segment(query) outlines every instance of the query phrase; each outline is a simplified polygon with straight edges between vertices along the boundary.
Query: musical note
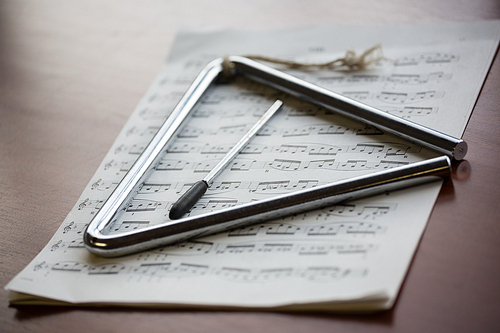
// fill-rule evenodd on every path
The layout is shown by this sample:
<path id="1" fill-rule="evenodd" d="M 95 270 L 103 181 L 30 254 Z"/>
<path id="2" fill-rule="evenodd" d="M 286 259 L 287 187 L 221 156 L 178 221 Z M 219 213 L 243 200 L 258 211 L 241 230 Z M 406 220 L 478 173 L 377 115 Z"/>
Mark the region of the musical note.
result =
<path id="1" fill-rule="evenodd" d="M 200 101 L 201 104 L 220 104 L 223 100 L 227 99 L 225 97 L 218 94 L 205 94 Z"/>
<path id="2" fill-rule="evenodd" d="M 370 94 L 368 91 L 344 91 L 346 92 L 342 92 L 342 95 L 355 100 L 365 100 L 369 98 Z"/>
<path id="3" fill-rule="evenodd" d="M 249 171 L 254 163 L 257 161 L 253 160 L 239 159 L 237 157 L 237 159 L 233 161 L 230 167 L 230 170 L 233 171 Z"/>
<path id="4" fill-rule="evenodd" d="M 224 126 L 219 128 L 214 134 L 221 135 L 234 135 L 232 134 L 243 135 L 247 130 L 247 125 L 233 125 L 229 126 Z"/>
<path id="5" fill-rule="evenodd" d="M 429 53 L 431 54 L 426 54 L 421 56 L 425 61 L 427 63 L 448 63 L 454 61 L 458 61 L 458 56 L 454 55 L 455 54 L 439 53 Z"/>
<path id="6" fill-rule="evenodd" d="M 363 74 L 353 74 L 355 75 L 348 76 L 347 82 L 352 83 L 371 83 L 380 81 L 381 77 L 382 76 L 377 75 Z"/>
<path id="7" fill-rule="evenodd" d="M 320 135 L 342 134 L 345 134 L 349 129 L 343 126 L 335 125 L 331 125 L 327 126 L 324 126 L 319 128 L 318 133 Z"/>
<path id="8" fill-rule="evenodd" d="M 356 135 L 383 135 L 384 133 L 375 127 L 373 126 L 367 125 L 362 128 L 356 129 Z"/>
<path id="9" fill-rule="evenodd" d="M 307 126 L 305 127 L 288 129 L 283 132 L 283 137 L 302 136 L 306 136 L 311 134 L 311 133 L 315 128 L 315 126 Z"/>
<path id="10" fill-rule="evenodd" d="M 321 281 L 335 279 L 346 278 L 347 276 L 354 277 L 361 277 L 367 274 L 367 269 L 343 269 L 339 267 L 333 266 L 318 266 L 316 267 L 308 267 L 305 271 L 301 273 L 301 276 L 309 280 L 317 280 Z"/>
<path id="11" fill-rule="evenodd" d="M 301 161 L 296 160 L 276 159 L 274 161 L 269 163 L 268 166 L 271 168 L 283 171 L 289 171 L 298 170 L 301 164 Z"/>
<path id="12" fill-rule="evenodd" d="M 119 175 L 124 173 L 128 171 L 131 166 L 135 161 L 136 160 L 127 160 L 117 161 L 113 159 L 104 165 L 104 170 L 107 171 L 112 171 L 116 174 L 114 175 Z M 109 177 L 113 177 L 110 174 Z"/>
<path id="13" fill-rule="evenodd" d="M 257 226 L 253 225 L 255 226 L 251 226 L 240 228 L 238 228 L 233 230 L 228 233 L 228 237 L 248 236 L 256 236 L 259 232 L 264 227 L 263 225 Z"/>
<path id="14" fill-rule="evenodd" d="M 198 241 L 186 241 L 169 246 L 160 249 L 156 249 L 155 252 L 162 253 L 166 253 L 172 255 L 201 255 L 209 253 L 212 249 L 215 243 L 209 242 Z"/>
<path id="15" fill-rule="evenodd" d="M 153 194 L 167 191 L 171 188 L 172 184 L 168 183 L 163 184 L 157 183 L 159 184 L 151 183 L 143 183 L 140 188 L 138 192 L 138 194 Z"/>
<path id="16" fill-rule="evenodd" d="M 409 164 L 409 162 L 397 161 L 382 160 L 376 167 L 386 169 L 393 168 Z"/>
<path id="17" fill-rule="evenodd" d="M 388 82 L 395 84 L 410 85 L 419 85 L 424 84 L 430 81 L 449 80 L 452 78 L 452 74 L 440 71 L 438 72 L 433 72 L 425 74 L 420 74 L 394 73 L 390 75 L 355 74 L 342 76 L 330 77 L 319 77 L 316 81 L 319 85 L 332 86 L 336 85 L 359 84 L 370 84 Z M 370 96 L 368 91 L 362 91 L 356 92 L 344 92 L 343 94 L 354 99 L 366 99 Z M 417 61 L 416 59 L 408 59 L 408 64 Z M 402 65 L 403 61 L 398 64 Z"/>
<path id="18" fill-rule="evenodd" d="M 191 145 L 193 144 L 185 143 L 176 143 L 174 144 L 168 148 L 167 153 L 172 154 L 178 153 L 187 154 L 195 152 L 198 150 L 198 147 Z"/>
<path id="19" fill-rule="evenodd" d="M 335 163 L 335 159 L 331 159 L 327 160 L 318 160 L 310 161 L 307 166 L 303 167 L 305 168 L 320 169 L 335 169 L 337 168 L 337 164 Z"/>
<path id="20" fill-rule="evenodd" d="M 321 86 L 322 85 L 338 85 L 343 83 L 346 81 L 346 77 L 344 76 L 322 76 L 317 78 L 317 84 Z"/>
<path id="21" fill-rule="evenodd" d="M 99 178 L 98 180 L 91 184 L 91 190 L 106 191 L 110 190 L 114 190 L 118 184 L 118 182 L 107 181 L 103 181 L 102 178 Z"/>
<path id="22" fill-rule="evenodd" d="M 320 114 L 320 113 L 324 115 L 326 110 L 319 106 L 313 105 L 311 104 L 306 107 L 292 108 L 288 109 L 288 113 L 287 113 L 289 117 L 302 117 L 306 116 L 310 117 L 314 117 Z"/>
<path id="23" fill-rule="evenodd" d="M 130 168 L 133 164 L 136 161 L 122 161 L 119 170 L 121 172 L 128 172 Z"/>
<path id="24" fill-rule="evenodd" d="M 198 212 L 203 212 L 207 210 L 210 211 L 233 207 L 237 205 L 238 204 L 238 200 L 234 199 L 211 199 L 207 200 L 203 199 L 200 199 L 191 209 L 188 213 L 190 214 Z"/>
<path id="25" fill-rule="evenodd" d="M 277 152 L 282 153 L 290 153 L 292 154 L 304 152 L 307 150 L 308 146 L 306 145 L 286 144 L 282 145 L 277 149 Z"/>
<path id="26" fill-rule="evenodd" d="M 354 212 L 357 206 L 358 205 L 343 204 L 341 205 L 335 205 L 327 209 L 323 210 L 326 211 L 330 214 L 341 216 L 349 215 Z"/>
<path id="27" fill-rule="evenodd" d="M 214 182 L 210 188 L 207 190 L 210 191 L 224 192 L 239 189 L 242 184 L 242 182 L 238 181 L 232 182 L 229 181 L 225 182 Z"/>
<path id="28" fill-rule="evenodd" d="M 249 253 L 253 252 L 256 246 L 255 244 L 248 244 L 244 245 L 227 245 L 222 249 L 217 250 L 217 254 L 232 254 Z"/>
<path id="29" fill-rule="evenodd" d="M 374 152 L 379 153 L 384 151 L 385 146 L 380 144 L 372 144 L 360 143 L 355 146 L 356 147 L 351 148 L 351 151 L 354 152 L 362 153 L 373 154 Z"/>
<path id="30" fill-rule="evenodd" d="M 251 269 L 233 268 L 227 267 L 223 267 L 221 268 L 215 272 L 216 276 L 227 279 L 238 280 L 242 279 L 245 280 L 249 280 L 249 277 L 251 273 Z"/>
<path id="31" fill-rule="evenodd" d="M 410 98 L 410 100 L 411 102 L 416 101 L 418 101 L 432 98 L 440 96 L 439 97 L 443 96 L 441 95 L 443 94 L 435 91 L 424 91 L 422 92 L 415 93 L 415 95 Z"/>
<path id="32" fill-rule="evenodd" d="M 391 209 L 395 209 L 391 206 L 393 205 L 388 205 L 386 206 L 363 206 L 363 208 L 359 215 L 364 215 L 364 218 L 372 217 L 374 219 L 381 216 L 388 214 Z"/>
<path id="33" fill-rule="evenodd" d="M 159 129 L 159 127 L 157 126 L 149 126 L 145 129 L 143 130 L 138 134 L 141 136 L 147 137 L 151 137 L 157 133 Z"/>
<path id="34" fill-rule="evenodd" d="M 408 96 L 408 93 L 385 92 L 382 92 L 376 97 L 379 99 L 385 102 L 399 103 L 403 103 L 407 100 Z"/>
<path id="35" fill-rule="evenodd" d="M 360 234 L 368 234 L 373 235 L 379 232 L 383 232 L 385 228 L 373 223 L 357 222 L 341 222 L 337 223 L 332 223 L 321 225 L 309 227 L 307 231 L 307 236 L 335 236 L 341 234 L 349 234 L 353 235 Z"/>
<path id="36" fill-rule="evenodd" d="M 150 221 L 122 221 L 112 224 L 110 224 L 110 231 L 119 232 L 134 230 L 135 230 L 147 227 L 150 223 Z"/>
<path id="37" fill-rule="evenodd" d="M 177 191 L 176 192 L 177 195 L 181 195 L 186 192 L 189 188 L 193 186 L 194 183 L 183 183 L 185 184 L 181 184 L 181 185 Z"/>
<path id="38" fill-rule="evenodd" d="M 287 189 L 290 183 L 289 179 L 284 181 L 277 181 L 259 182 L 255 189 L 250 190 L 253 192 L 264 192 L 280 190 Z"/>
<path id="39" fill-rule="evenodd" d="M 424 91 L 413 93 L 394 92 L 390 92 L 384 91 L 377 95 L 377 98 L 385 102 L 392 103 L 408 103 L 417 102 L 430 99 L 437 98 L 442 98 L 444 95 L 444 93 L 440 91 L 430 90 L 428 91 Z"/>
<path id="40" fill-rule="evenodd" d="M 181 263 L 176 269 L 176 273 L 179 273 L 183 275 L 205 275 L 208 270 L 209 266 L 207 265 L 201 265 L 193 264 Z"/>
<path id="41" fill-rule="evenodd" d="M 294 269 L 290 267 L 285 267 L 287 268 L 279 268 L 263 269 L 259 271 L 258 276 L 259 280 L 280 279 L 292 276 Z"/>
<path id="42" fill-rule="evenodd" d="M 271 136 L 274 134 L 278 133 L 278 129 L 275 128 L 270 125 L 267 125 L 259 131 L 256 135 L 258 137 L 267 136 Z"/>
<path id="43" fill-rule="evenodd" d="M 423 84 L 431 81 L 446 80 L 450 80 L 452 76 L 451 74 L 446 74 L 443 72 L 433 72 L 435 73 L 430 73 L 426 75 L 418 74 L 393 74 L 387 78 L 388 81 L 399 84 L 407 84 L 412 85 Z"/>
<path id="44" fill-rule="evenodd" d="M 84 248 L 84 243 L 83 238 L 80 237 L 76 239 L 71 241 L 68 246 L 68 248 Z"/>
<path id="45" fill-rule="evenodd" d="M 314 281 L 323 282 L 327 280 L 335 280 L 348 277 L 348 276 L 361 278 L 367 274 L 367 269 L 358 269 L 342 268 L 335 266 L 311 266 L 304 269 L 289 267 L 280 267 L 259 269 L 255 269 L 236 267 L 221 267 L 215 271 L 215 275 L 221 278 L 234 281 L 249 282 L 262 282 L 270 280 L 282 280 L 293 277 L 306 279 L 310 281 Z"/>
<path id="46" fill-rule="evenodd" d="M 197 163 L 195 166 L 195 168 L 194 172 L 207 172 L 207 173 L 214 169 L 214 168 L 217 164 L 220 161 L 218 160 L 205 160 L 205 161 Z"/>
<path id="47" fill-rule="evenodd" d="M 195 118 L 208 118 L 214 115 L 215 111 L 214 110 L 198 109 L 194 109 L 193 112 L 192 117 Z"/>
<path id="48" fill-rule="evenodd" d="M 322 210 L 326 212 L 330 215 L 340 216 L 347 217 L 360 217 L 364 219 L 370 218 L 374 219 L 383 215 L 387 214 L 391 211 L 396 209 L 396 204 L 389 204 L 374 206 L 376 205 L 350 204 L 339 204 Z"/>
<path id="49" fill-rule="evenodd" d="M 204 133 L 204 131 L 198 128 L 187 126 L 185 127 L 184 127 L 178 135 L 179 138 L 196 138 L 202 134 Z"/>
<path id="50" fill-rule="evenodd" d="M 90 198 L 87 198 L 78 204 L 78 210 L 88 209 L 92 209 L 96 210 L 100 209 L 102 205 L 104 202 L 104 200 L 90 200 Z"/>
<path id="51" fill-rule="evenodd" d="M 258 251 L 261 252 L 268 253 L 273 252 L 290 252 L 294 248 L 294 244 L 292 243 L 266 243 L 259 247 Z"/>
<path id="52" fill-rule="evenodd" d="M 239 154 L 262 154 L 268 147 L 264 145 L 250 143 L 242 149 Z"/>
<path id="53" fill-rule="evenodd" d="M 367 167 L 367 160 L 349 160 L 344 163 L 340 164 L 339 165 L 339 169 L 344 170 L 357 170 L 362 169 Z"/>
<path id="54" fill-rule="evenodd" d="M 293 184 L 293 188 L 300 189 L 312 188 L 318 185 L 319 181 L 315 180 L 299 180 L 294 186 Z"/>
<path id="55" fill-rule="evenodd" d="M 382 227 L 375 224 L 367 223 L 363 223 L 359 222 L 361 223 L 352 223 L 347 226 L 347 228 L 346 232 L 349 234 L 374 234 L 380 231 L 382 231 L 386 229 Z"/>
<path id="56" fill-rule="evenodd" d="M 158 208 L 163 208 L 161 207 L 165 205 L 161 202 L 148 200 L 141 200 L 133 199 L 128 205 L 125 210 L 127 212 L 147 212 L 154 211 Z"/>
<path id="57" fill-rule="evenodd" d="M 190 162 L 181 160 L 163 160 L 161 161 L 160 161 L 156 168 L 157 171 L 178 171 L 182 170 L 191 163 Z"/>
<path id="58" fill-rule="evenodd" d="M 272 225 L 267 228 L 266 233 L 268 235 L 293 235 L 297 232 L 301 230 L 301 227 L 296 226 L 287 224 L 280 224 L 278 225 Z"/>
<path id="59" fill-rule="evenodd" d="M 141 275 L 161 275 L 162 273 L 169 272 L 171 268 L 171 263 L 145 263 L 140 265 L 140 266 L 133 269 L 132 272 Z"/>
<path id="60" fill-rule="evenodd" d="M 392 74 L 389 78 L 388 80 L 395 83 L 404 84 L 410 84 L 421 83 L 421 75 L 415 74 Z"/>
<path id="61" fill-rule="evenodd" d="M 300 245 L 298 252 L 299 255 L 305 255 L 309 256 L 314 255 L 328 255 L 333 252 L 339 255 L 346 254 L 352 255 L 355 254 L 365 254 L 371 251 L 375 250 L 376 246 L 373 244 L 353 243 L 349 244 L 336 244 L 322 243 L 318 244 L 314 243 L 315 244 Z"/>
<path id="62" fill-rule="evenodd" d="M 234 145 L 226 145 L 228 144 L 222 145 L 212 146 L 208 144 L 206 144 L 203 148 L 201 152 L 203 154 L 226 154 L 230 151 L 233 146 Z"/>
<path id="63" fill-rule="evenodd" d="M 52 270 L 58 271 L 75 272 L 80 272 L 84 269 L 86 269 L 89 265 L 80 262 L 72 261 L 68 261 L 66 262 L 61 262 L 57 263 L 52 266 Z"/>
<path id="64" fill-rule="evenodd" d="M 411 119 L 411 117 L 416 116 L 425 116 L 437 113 L 439 108 L 437 107 L 428 107 L 406 106 L 402 108 L 394 108 L 388 107 L 384 108 L 384 111 L 407 119 Z"/>
<path id="65" fill-rule="evenodd" d="M 418 65 L 422 62 L 429 64 L 442 64 L 454 62 L 459 60 L 459 57 L 457 55 L 445 53 L 436 52 L 434 53 L 428 53 L 410 56 L 407 56 L 396 59 L 393 66 L 414 66 Z"/>
<path id="66" fill-rule="evenodd" d="M 337 146 L 323 145 L 314 144 L 309 146 L 308 147 L 308 154 L 311 155 L 336 155 L 341 152 L 342 152 L 342 148 Z"/>
<path id="67" fill-rule="evenodd" d="M 119 273 L 125 269 L 125 266 L 121 264 L 111 263 L 107 263 L 102 265 L 90 267 L 88 273 L 88 274 L 93 275 L 109 275 L 113 274 L 114 275 Z"/>
<path id="68" fill-rule="evenodd" d="M 220 245 L 217 250 L 215 254 L 222 255 L 235 255 L 255 252 L 266 253 L 279 253 L 288 252 L 292 251 L 295 247 L 293 243 L 265 242 L 267 243 L 243 243 Z"/>

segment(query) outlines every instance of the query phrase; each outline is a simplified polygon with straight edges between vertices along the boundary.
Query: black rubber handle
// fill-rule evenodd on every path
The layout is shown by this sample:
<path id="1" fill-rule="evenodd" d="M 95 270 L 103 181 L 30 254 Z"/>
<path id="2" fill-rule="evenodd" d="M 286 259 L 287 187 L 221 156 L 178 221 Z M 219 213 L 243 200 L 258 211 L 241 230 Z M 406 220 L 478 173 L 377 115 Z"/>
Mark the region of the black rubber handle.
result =
<path id="1" fill-rule="evenodd" d="M 178 219 L 188 212 L 197 201 L 204 195 L 208 188 L 208 184 L 202 180 L 197 182 L 189 189 L 175 202 L 170 210 L 169 217 L 171 220 Z"/>

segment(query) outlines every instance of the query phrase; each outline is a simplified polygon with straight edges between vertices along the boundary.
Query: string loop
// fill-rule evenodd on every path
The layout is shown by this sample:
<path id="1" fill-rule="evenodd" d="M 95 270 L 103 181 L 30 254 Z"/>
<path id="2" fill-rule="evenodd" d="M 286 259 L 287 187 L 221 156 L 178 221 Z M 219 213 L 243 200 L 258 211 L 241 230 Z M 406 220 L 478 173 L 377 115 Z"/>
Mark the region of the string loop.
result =
<path id="1" fill-rule="evenodd" d="M 372 65 L 377 63 L 382 60 L 386 59 L 383 55 L 381 45 L 378 44 L 368 49 L 360 55 L 357 55 L 354 50 L 347 50 L 345 56 L 334 60 L 322 63 L 306 63 L 287 60 L 256 55 L 250 55 L 245 57 L 253 60 L 269 62 L 286 66 L 295 69 L 314 68 L 336 70 L 343 68 L 352 71 L 362 70 L 367 68 Z"/>

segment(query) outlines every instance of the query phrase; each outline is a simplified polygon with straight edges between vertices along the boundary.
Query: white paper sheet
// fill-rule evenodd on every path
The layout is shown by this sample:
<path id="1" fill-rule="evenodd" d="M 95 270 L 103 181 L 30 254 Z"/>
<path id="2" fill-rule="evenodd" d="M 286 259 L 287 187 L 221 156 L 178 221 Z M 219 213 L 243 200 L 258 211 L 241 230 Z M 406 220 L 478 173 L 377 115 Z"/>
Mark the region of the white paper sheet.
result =
<path id="1" fill-rule="evenodd" d="M 169 60 L 129 120 L 77 203 L 47 246 L 6 288 L 11 291 L 11 302 L 21 304 L 113 304 L 138 306 L 282 309 L 313 310 L 372 310 L 389 308 L 393 304 L 424 229 L 441 185 L 434 183 L 227 232 L 160 249 L 120 258 L 104 259 L 93 256 L 83 248 L 82 234 L 86 226 L 175 105 L 201 68 L 212 59 L 229 54 L 239 55 L 256 54 L 312 62 L 339 58 L 352 46 L 360 51 L 380 42 L 388 59 L 363 72 L 287 71 L 306 80 L 394 114 L 458 137 L 462 135 L 497 46 L 500 34 L 500 21 L 423 26 L 328 27 L 270 31 L 187 31 L 180 33 Z M 230 84 L 214 86 L 197 107 L 189 122 L 154 173 L 144 185 L 121 219 L 108 229 L 111 234 L 166 222 L 170 205 L 195 181 L 202 179 L 278 97 L 286 104 L 220 176 L 190 214 L 196 214 L 269 197 L 432 157 L 434 153 L 365 125 L 243 79 L 238 79 Z"/>

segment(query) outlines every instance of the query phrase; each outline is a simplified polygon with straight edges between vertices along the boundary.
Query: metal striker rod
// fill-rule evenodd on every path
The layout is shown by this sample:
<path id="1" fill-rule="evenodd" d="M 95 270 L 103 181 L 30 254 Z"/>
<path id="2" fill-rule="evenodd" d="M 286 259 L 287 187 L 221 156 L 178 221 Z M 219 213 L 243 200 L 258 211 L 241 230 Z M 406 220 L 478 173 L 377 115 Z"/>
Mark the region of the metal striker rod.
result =
<path id="1" fill-rule="evenodd" d="M 169 217 L 171 219 L 177 219 L 181 217 L 190 210 L 195 203 L 201 198 L 212 184 L 214 180 L 248 143 L 278 110 L 282 106 L 283 102 L 278 99 L 254 125 L 208 174 L 204 179 L 197 182 L 184 193 L 173 205 L 170 210 Z"/>

